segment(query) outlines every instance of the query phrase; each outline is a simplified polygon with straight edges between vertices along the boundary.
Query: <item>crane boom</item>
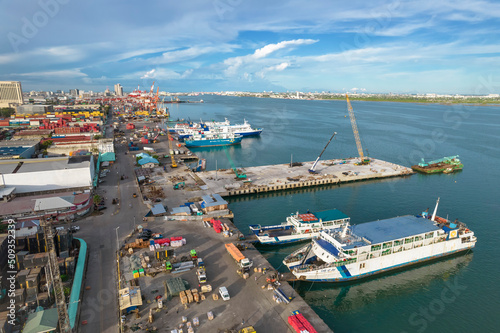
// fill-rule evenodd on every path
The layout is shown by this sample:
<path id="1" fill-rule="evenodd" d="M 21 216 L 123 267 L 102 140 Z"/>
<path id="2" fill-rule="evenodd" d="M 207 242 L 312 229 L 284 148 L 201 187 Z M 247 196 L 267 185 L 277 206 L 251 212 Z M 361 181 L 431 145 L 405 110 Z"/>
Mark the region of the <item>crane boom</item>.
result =
<path id="1" fill-rule="evenodd" d="M 71 332 L 71 329 L 65 299 L 59 267 L 55 250 L 54 239 L 51 219 L 46 219 L 42 217 L 40 223 L 44 233 L 45 243 L 46 243 L 49 255 L 49 267 L 55 295 L 57 308 L 60 331 L 64 333 Z"/>
<path id="2" fill-rule="evenodd" d="M 362 163 L 364 159 L 364 156 L 360 138 L 359 135 L 358 129 L 355 116 L 353 110 L 347 94 L 346 92 L 346 96 L 347 102 L 349 115 L 354 135 L 358 152 L 358 153 Z"/>
<path id="3" fill-rule="evenodd" d="M 322 151 L 317 158 L 313 165 L 309 171 L 311 173 L 315 173 L 315 168 L 319 160 L 326 149 L 334 137 L 337 133 L 335 131 L 325 146 Z"/>
<path id="4" fill-rule="evenodd" d="M 171 159 L 171 164 L 172 168 L 177 168 L 177 164 L 174 157 L 174 153 L 172 145 L 172 139 L 169 131 L 167 127 L 165 127 L 167 133 L 167 137 L 169 145 L 169 151 Z M 167 116 L 167 122 L 169 118 Z"/>

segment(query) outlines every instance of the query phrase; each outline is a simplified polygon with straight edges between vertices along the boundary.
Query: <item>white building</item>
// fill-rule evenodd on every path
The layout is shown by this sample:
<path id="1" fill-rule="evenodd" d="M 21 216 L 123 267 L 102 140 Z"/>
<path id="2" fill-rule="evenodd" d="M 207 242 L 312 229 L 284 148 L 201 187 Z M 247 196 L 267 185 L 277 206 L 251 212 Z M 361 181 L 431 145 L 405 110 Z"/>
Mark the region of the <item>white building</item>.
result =
<path id="1" fill-rule="evenodd" d="M 14 194 L 27 193 L 35 194 L 50 191 L 75 191 L 88 190 L 92 189 L 95 171 L 94 166 L 94 160 L 92 155 L 79 156 L 56 158 L 52 158 L 5 160 L 1 161 L 0 166 L 0 187 L 6 188 L 14 188 Z"/>
<path id="2" fill-rule="evenodd" d="M 114 88 L 115 92 L 115 95 L 118 96 L 123 96 L 123 88 L 120 83 L 116 84 L 115 84 Z"/>
<path id="3" fill-rule="evenodd" d="M 17 81 L 0 81 L 0 107 L 11 107 L 11 106 L 23 104 L 23 96 L 22 91 L 21 82 Z"/>

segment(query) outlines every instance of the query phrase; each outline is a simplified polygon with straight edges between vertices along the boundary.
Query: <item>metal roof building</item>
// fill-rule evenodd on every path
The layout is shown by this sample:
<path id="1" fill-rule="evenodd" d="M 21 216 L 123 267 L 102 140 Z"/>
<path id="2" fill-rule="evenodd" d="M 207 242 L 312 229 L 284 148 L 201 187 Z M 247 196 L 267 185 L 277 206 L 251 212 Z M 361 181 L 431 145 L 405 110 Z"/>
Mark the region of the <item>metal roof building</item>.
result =
<path id="1" fill-rule="evenodd" d="M 0 186 L 11 187 L 15 187 L 14 193 L 42 193 L 47 191 L 82 190 L 91 189 L 94 176 L 94 163 L 92 154 L 85 156 L 81 156 L 57 158 L 26 159 L 16 160 L 0 160 Z"/>

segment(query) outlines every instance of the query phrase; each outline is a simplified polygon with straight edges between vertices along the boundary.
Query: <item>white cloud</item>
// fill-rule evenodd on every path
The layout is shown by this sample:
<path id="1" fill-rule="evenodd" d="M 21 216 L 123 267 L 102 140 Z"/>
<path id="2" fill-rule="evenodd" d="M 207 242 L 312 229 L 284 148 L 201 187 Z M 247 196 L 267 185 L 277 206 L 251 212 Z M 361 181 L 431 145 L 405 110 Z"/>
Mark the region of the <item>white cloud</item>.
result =
<path id="1" fill-rule="evenodd" d="M 318 42 L 318 40 L 308 39 L 297 39 L 295 40 L 284 41 L 274 44 L 269 44 L 265 46 L 254 51 L 254 53 L 248 55 L 229 58 L 224 60 L 224 65 L 226 65 L 226 70 L 225 68 L 224 73 L 228 76 L 236 75 L 240 67 L 245 65 L 245 69 L 250 66 L 257 64 L 262 64 L 262 60 L 271 54 L 278 50 L 296 46 L 312 44 Z"/>
<path id="2" fill-rule="evenodd" d="M 280 49 L 282 49 L 291 46 L 305 45 L 312 44 L 318 42 L 318 40 L 308 39 L 298 39 L 296 40 L 284 41 L 274 44 L 269 44 L 261 48 L 256 50 L 253 55 L 253 58 L 259 59 L 265 57 L 274 52 Z"/>
<path id="3" fill-rule="evenodd" d="M 154 78 L 155 76 L 156 69 L 152 69 L 142 76 L 139 78 L 143 79 Z"/>
<path id="4" fill-rule="evenodd" d="M 67 70 L 46 71 L 34 72 L 26 73 L 12 74 L 10 75 L 15 75 L 25 77 L 57 77 L 70 78 L 87 77 L 87 74 L 83 73 L 82 73 L 80 69 L 69 69 Z"/>

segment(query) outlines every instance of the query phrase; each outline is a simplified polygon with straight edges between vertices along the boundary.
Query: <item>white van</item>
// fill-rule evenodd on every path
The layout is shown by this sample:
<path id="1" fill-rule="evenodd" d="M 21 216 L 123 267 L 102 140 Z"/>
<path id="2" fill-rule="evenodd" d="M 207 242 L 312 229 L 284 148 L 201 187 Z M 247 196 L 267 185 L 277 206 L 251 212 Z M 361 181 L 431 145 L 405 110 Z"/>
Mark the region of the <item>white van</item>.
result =
<path id="1" fill-rule="evenodd" d="M 223 286 L 219 288 L 219 293 L 224 301 L 228 301 L 230 298 L 227 288 Z"/>

